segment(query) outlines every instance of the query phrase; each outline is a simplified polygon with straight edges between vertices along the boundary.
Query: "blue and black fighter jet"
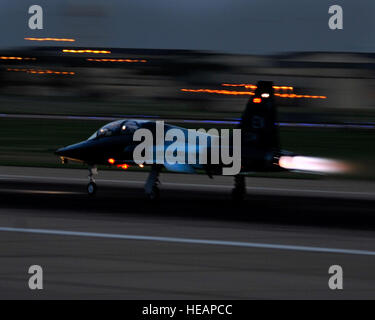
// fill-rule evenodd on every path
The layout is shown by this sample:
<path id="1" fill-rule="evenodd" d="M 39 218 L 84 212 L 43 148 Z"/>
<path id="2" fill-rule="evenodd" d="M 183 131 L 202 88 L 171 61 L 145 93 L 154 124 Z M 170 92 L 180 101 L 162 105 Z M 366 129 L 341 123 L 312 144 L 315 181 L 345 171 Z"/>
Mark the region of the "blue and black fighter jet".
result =
<path id="1" fill-rule="evenodd" d="M 145 193 L 151 199 L 157 199 L 159 195 L 159 174 L 163 168 L 169 171 L 191 173 L 204 170 L 210 177 L 219 174 L 223 174 L 223 169 L 229 165 L 220 159 L 215 161 L 211 155 L 215 148 L 223 149 L 222 145 L 213 143 L 215 137 L 209 133 L 197 133 L 197 139 L 203 135 L 207 142 L 204 146 L 198 143 L 192 147 L 187 140 L 176 147 L 186 151 L 184 160 L 174 164 L 166 161 L 164 156 L 158 159 L 155 155 L 160 151 L 164 152 L 174 141 L 160 143 L 155 138 L 151 147 L 153 152 L 151 157 L 141 163 L 134 156 L 134 151 L 141 142 L 134 138 L 137 131 L 141 129 L 147 129 L 155 136 L 157 129 L 157 121 L 150 121 L 127 119 L 112 122 L 102 127 L 86 140 L 60 149 L 55 152 L 65 164 L 68 160 L 83 162 L 87 164 L 89 169 L 89 182 L 87 186 L 88 194 L 95 195 L 97 188 L 94 177 L 97 173 L 97 165 L 107 165 L 120 167 L 124 169 L 131 165 L 150 166 L 151 170 L 145 185 Z M 234 187 L 232 191 L 232 196 L 236 201 L 244 198 L 246 192 L 245 177 L 248 172 L 263 172 L 293 170 L 316 172 L 334 172 L 337 168 L 336 164 L 325 159 L 303 157 L 280 149 L 278 126 L 276 124 L 276 109 L 272 82 L 260 81 L 257 85 L 254 95 L 250 98 L 237 129 L 240 129 L 240 160 L 240 168 L 234 175 Z M 189 129 L 165 124 L 163 135 L 167 134 L 169 130 L 178 129 L 187 138 Z M 234 142 L 230 142 L 226 147 L 229 153 L 234 155 Z M 187 158 L 193 152 L 197 163 L 188 163 Z M 207 155 L 206 162 L 202 163 L 198 160 L 203 153 Z"/>

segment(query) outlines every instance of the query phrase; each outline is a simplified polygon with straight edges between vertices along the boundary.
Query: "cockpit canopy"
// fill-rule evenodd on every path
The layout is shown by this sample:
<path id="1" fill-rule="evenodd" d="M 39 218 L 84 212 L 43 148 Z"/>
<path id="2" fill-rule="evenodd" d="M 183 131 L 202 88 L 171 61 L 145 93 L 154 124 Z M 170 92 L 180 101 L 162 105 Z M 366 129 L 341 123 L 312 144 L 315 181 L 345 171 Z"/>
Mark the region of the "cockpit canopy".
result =
<path id="1" fill-rule="evenodd" d="M 88 138 L 88 140 L 118 135 L 131 134 L 136 130 L 139 128 L 139 123 L 138 125 L 137 121 L 131 120 L 118 120 L 107 124 L 101 128 Z"/>

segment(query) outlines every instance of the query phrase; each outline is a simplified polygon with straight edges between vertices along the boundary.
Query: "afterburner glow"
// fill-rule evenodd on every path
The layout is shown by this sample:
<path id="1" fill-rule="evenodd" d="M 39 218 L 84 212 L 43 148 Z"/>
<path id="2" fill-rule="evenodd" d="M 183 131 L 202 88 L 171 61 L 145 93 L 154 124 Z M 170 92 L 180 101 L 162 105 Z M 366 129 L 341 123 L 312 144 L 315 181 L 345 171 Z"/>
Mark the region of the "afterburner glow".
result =
<path id="1" fill-rule="evenodd" d="M 300 156 L 281 156 L 279 160 L 279 166 L 285 169 L 292 170 L 304 171 L 308 172 L 327 173 L 342 173 L 347 172 L 349 168 L 345 163 L 338 161 L 330 159 Z"/>

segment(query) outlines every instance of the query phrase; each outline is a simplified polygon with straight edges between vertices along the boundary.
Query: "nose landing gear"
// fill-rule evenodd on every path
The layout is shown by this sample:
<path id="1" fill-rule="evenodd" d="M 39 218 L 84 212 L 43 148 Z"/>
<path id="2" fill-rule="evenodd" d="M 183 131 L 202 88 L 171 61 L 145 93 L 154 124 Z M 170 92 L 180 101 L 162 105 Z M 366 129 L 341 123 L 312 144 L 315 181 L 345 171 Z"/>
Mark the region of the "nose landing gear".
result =
<path id="1" fill-rule="evenodd" d="M 155 201 L 160 198 L 160 193 L 159 186 L 160 182 L 158 178 L 162 167 L 156 165 L 152 167 L 144 188 L 145 189 L 145 193 L 148 199 Z M 88 195 L 92 196 L 96 194 L 98 188 L 95 182 L 95 177 L 98 173 L 97 167 L 93 165 L 88 166 L 89 173 L 88 177 L 90 182 L 87 185 L 87 191 Z"/>
<path id="2" fill-rule="evenodd" d="M 89 166 L 89 172 L 88 179 L 89 177 L 89 182 L 87 186 L 87 191 L 90 196 L 92 196 L 96 194 L 97 190 L 97 183 L 96 185 L 94 176 L 98 174 L 97 167 L 95 166 Z"/>
<path id="3" fill-rule="evenodd" d="M 97 191 L 97 184 L 94 182 L 89 182 L 87 186 L 87 191 L 90 196 L 95 195 Z"/>

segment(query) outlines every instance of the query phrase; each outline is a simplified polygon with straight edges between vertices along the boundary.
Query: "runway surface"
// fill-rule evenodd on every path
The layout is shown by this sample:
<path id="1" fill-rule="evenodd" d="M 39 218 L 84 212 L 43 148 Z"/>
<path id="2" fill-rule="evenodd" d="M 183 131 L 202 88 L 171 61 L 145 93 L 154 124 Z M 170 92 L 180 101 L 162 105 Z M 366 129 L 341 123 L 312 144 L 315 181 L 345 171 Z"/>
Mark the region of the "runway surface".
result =
<path id="1" fill-rule="evenodd" d="M 360 181 L 247 178 L 248 195 L 244 203 L 233 203 L 229 197 L 233 178 L 217 177 L 213 180 L 203 176 L 165 174 L 161 176 L 161 199 L 157 204 L 146 201 L 142 190 L 146 173 L 111 171 L 100 172 L 97 181 L 100 189 L 95 197 L 86 196 L 87 172 L 82 170 L 0 167 L 0 299 L 14 298 L 41 299 L 56 298 L 91 299 L 252 299 L 375 298 L 375 183 Z M 44 290 L 33 291 L 28 288 L 28 268 L 32 265 L 41 265 L 44 272 Z M 340 265 L 344 272 L 344 290 L 330 290 L 328 286 L 330 265 Z"/>

